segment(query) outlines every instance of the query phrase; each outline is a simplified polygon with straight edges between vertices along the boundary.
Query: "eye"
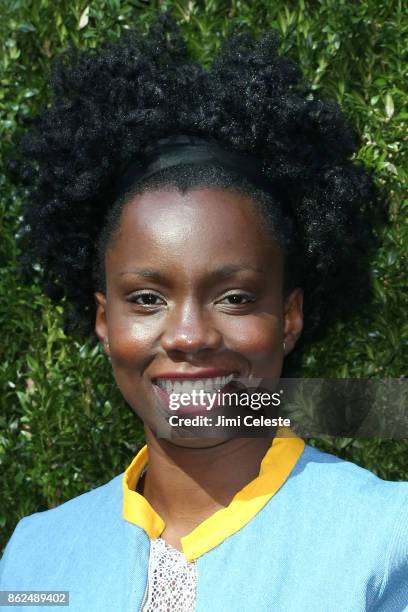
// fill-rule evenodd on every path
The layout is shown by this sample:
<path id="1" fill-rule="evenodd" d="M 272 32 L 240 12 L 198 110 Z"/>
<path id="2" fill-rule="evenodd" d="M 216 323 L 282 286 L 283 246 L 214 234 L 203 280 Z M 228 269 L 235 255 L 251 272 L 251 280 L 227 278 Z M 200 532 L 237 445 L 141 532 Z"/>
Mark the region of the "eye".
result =
<path id="1" fill-rule="evenodd" d="M 236 305 L 238 306 L 247 304 L 252 303 L 256 300 L 255 296 L 247 293 L 241 292 L 231 292 L 230 294 L 226 295 L 220 300 L 216 303 L 221 303 L 229 305 Z"/>
<path id="2" fill-rule="evenodd" d="M 162 297 L 150 291 L 141 291 L 130 296 L 128 299 L 129 302 L 142 306 L 152 307 L 161 305 L 165 302 Z"/>

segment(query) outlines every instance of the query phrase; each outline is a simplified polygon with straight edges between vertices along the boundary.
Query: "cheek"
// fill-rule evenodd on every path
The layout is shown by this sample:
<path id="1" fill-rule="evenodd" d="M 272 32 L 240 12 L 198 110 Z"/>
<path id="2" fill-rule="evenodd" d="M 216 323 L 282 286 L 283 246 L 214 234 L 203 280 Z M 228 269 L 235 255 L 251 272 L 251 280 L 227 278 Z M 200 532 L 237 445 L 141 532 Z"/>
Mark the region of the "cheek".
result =
<path id="1" fill-rule="evenodd" d="M 265 313 L 241 318 L 230 327 L 227 342 L 229 348 L 242 354 L 251 362 L 260 366 L 269 364 L 271 360 L 276 356 L 280 357 L 280 351 L 282 340 L 282 326 L 280 317 L 270 314 Z"/>
<path id="2" fill-rule="evenodd" d="M 137 320 L 134 316 L 122 317 L 113 317 L 110 320 L 110 344 L 112 365 L 124 368 L 142 364 L 144 360 L 148 359 L 151 350 L 154 346 L 157 338 L 157 325 L 151 319 L 145 318 Z"/>
<path id="3" fill-rule="evenodd" d="M 122 317 L 120 321 L 111 320 L 113 330 L 110 334 L 110 352 L 112 372 L 121 394 L 134 411 L 144 422 L 147 418 L 148 394 L 143 378 L 143 374 L 151 360 L 152 350 L 152 331 L 146 322 L 136 322 L 133 317 Z"/>
<path id="4" fill-rule="evenodd" d="M 282 346 L 282 326 L 280 317 L 270 314 L 265 313 L 249 317 L 244 317 L 235 325 L 233 330 L 230 329 L 229 340 L 226 341 L 227 348 L 242 355 L 247 361 L 251 372 L 253 376 L 267 379 L 279 376 L 282 370 L 283 361 Z"/>

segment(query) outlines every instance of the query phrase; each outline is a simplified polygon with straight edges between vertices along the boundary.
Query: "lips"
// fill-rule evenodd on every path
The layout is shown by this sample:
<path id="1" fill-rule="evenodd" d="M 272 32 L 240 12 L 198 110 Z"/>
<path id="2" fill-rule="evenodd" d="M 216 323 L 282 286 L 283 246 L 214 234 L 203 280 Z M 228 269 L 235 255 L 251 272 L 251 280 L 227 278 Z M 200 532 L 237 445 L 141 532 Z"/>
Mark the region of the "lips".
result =
<path id="1" fill-rule="evenodd" d="M 182 405 L 177 408 L 179 414 L 199 414 L 208 410 L 210 405 L 208 398 L 210 394 L 217 394 L 218 397 L 214 399 L 212 405 L 215 410 L 218 406 L 221 394 L 229 389 L 234 380 L 238 378 L 238 373 L 225 370 L 216 369 L 210 369 L 191 372 L 171 372 L 152 378 L 152 383 L 160 400 L 161 405 L 167 410 L 173 411 L 175 409 L 169 407 L 171 396 L 174 394 L 180 397 L 184 394 L 190 395 L 190 402 L 184 400 Z M 204 392 L 205 396 L 201 395 L 200 392 Z M 199 393 L 200 399 L 197 398 Z"/>
<path id="2" fill-rule="evenodd" d="M 232 369 L 220 368 L 199 368 L 186 370 L 170 371 L 161 371 L 151 378 L 154 381 L 160 378 L 169 379 L 195 379 L 212 378 L 222 376 L 227 376 L 233 373 L 233 374 L 238 375 L 237 371 Z"/>

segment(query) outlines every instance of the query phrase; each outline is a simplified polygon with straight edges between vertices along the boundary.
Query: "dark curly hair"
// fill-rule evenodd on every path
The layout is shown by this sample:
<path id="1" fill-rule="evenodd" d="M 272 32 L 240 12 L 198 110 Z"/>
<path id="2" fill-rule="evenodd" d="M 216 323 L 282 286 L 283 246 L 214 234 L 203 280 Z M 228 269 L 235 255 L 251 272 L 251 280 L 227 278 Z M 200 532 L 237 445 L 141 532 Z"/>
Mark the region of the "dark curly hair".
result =
<path id="1" fill-rule="evenodd" d="M 291 264 L 286 266 L 285 289 L 301 284 L 305 292 L 304 333 L 309 338 L 329 321 L 349 314 L 369 294 L 367 256 L 376 239 L 376 225 L 384 220 L 384 210 L 370 173 L 352 158 L 360 142 L 335 101 L 316 99 L 293 60 L 278 54 L 279 36 L 272 30 L 256 41 L 247 31 L 234 31 L 222 46 L 208 69 L 192 60 L 177 25 L 167 12 L 159 13 L 146 35 L 135 29 L 114 43 L 107 43 L 98 49 L 65 51 L 55 62 L 52 77 L 53 95 L 51 104 L 41 112 L 21 143 L 21 178 L 27 187 L 23 217 L 23 244 L 22 269 L 32 278 L 34 264 L 41 266 L 41 280 L 48 295 L 55 300 L 67 297 L 66 319 L 68 332 L 92 333 L 95 317 L 94 291 L 104 288 L 103 253 L 118 223 L 126 197 L 117 199 L 114 187 L 129 163 L 142 158 L 146 148 L 160 138 L 179 133 L 215 140 L 225 148 L 261 158 L 264 172 L 279 200 L 260 190 L 235 173 L 220 167 L 174 167 L 133 188 L 140 191 L 165 186 L 186 190 L 196 186 L 220 185 L 247 193 L 268 213 Z"/>

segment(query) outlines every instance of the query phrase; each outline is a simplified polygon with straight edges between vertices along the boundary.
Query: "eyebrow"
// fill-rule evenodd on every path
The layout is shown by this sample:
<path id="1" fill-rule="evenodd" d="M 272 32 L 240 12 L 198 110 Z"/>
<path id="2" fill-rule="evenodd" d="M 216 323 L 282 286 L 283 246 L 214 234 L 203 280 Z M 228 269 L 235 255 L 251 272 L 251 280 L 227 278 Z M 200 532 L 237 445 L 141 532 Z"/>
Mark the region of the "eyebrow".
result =
<path id="1" fill-rule="evenodd" d="M 213 271 L 208 276 L 215 279 L 222 279 L 244 271 L 250 271 L 259 274 L 263 274 L 266 272 L 261 268 L 257 268 L 252 266 L 236 264 L 230 264 L 221 267 Z M 149 280 L 157 282 L 162 282 L 166 279 L 160 272 L 154 269 L 146 268 L 131 268 L 120 273 L 119 276 L 122 276 L 128 274 L 136 275 Z"/>
<path id="2" fill-rule="evenodd" d="M 146 279 L 155 281 L 159 281 L 163 280 L 163 276 L 157 271 L 153 269 L 143 268 L 131 268 L 133 269 L 126 270 L 120 273 L 119 276 L 123 276 L 129 274 L 136 275 Z"/>

